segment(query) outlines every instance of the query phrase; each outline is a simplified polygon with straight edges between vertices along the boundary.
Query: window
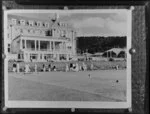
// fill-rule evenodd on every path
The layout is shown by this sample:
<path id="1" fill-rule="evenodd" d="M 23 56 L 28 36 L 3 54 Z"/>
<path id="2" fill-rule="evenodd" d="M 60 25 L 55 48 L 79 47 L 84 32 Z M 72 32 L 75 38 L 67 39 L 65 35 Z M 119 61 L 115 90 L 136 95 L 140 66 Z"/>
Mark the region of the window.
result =
<path id="1" fill-rule="evenodd" d="M 35 30 L 33 30 L 33 33 L 35 33 Z"/>
<path id="2" fill-rule="evenodd" d="M 33 33 L 33 30 L 31 28 L 30 33 Z"/>
<path id="3" fill-rule="evenodd" d="M 26 24 L 29 25 L 29 22 L 27 20 Z"/>
<path id="4" fill-rule="evenodd" d="M 45 23 L 43 23 L 43 27 L 45 27 Z"/>
<path id="5" fill-rule="evenodd" d="M 12 24 L 16 25 L 16 19 L 12 19 Z"/>
<path id="6" fill-rule="evenodd" d="M 40 34 L 42 34 L 42 32 L 44 31 L 40 30 Z"/>
<path id="7" fill-rule="evenodd" d="M 42 59 L 42 54 L 40 54 L 40 58 Z"/>
<path id="8" fill-rule="evenodd" d="M 25 20 L 20 20 L 21 25 L 25 25 Z"/>
<path id="9" fill-rule="evenodd" d="M 59 36 L 64 37 L 66 36 L 66 31 L 65 30 L 61 30 L 61 35 Z"/>
<path id="10" fill-rule="evenodd" d="M 25 40 L 22 40 L 22 44 L 24 50 L 25 47 Z"/>
<path id="11" fill-rule="evenodd" d="M 30 33 L 30 29 L 28 29 L 28 33 Z"/>
<path id="12" fill-rule="evenodd" d="M 20 26 L 21 23 L 19 19 L 17 22 Z"/>
<path id="13" fill-rule="evenodd" d="M 33 21 L 29 21 L 29 26 L 33 26 Z"/>
<path id="14" fill-rule="evenodd" d="M 23 29 L 20 29 L 20 33 L 23 33 Z"/>
<path id="15" fill-rule="evenodd" d="M 45 27 L 49 28 L 47 27 L 49 27 L 49 23 L 45 23 Z"/>
<path id="16" fill-rule="evenodd" d="M 10 52 L 10 44 L 8 44 L 8 52 Z"/>
<path id="17" fill-rule="evenodd" d="M 33 23 L 35 24 L 35 26 L 39 25 L 36 23 L 38 22 Z"/>
<path id="18" fill-rule="evenodd" d="M 41 22 L 38 21 L 37 24 L 37 26 L 41 27 L 39 26 L 41 26 Z"/>
<path id="19" fill-rule="evenodd" d="M 45 32 L 46 34 L 46 36 L 52 36 L 52 30 L 49 30 Z"/>
<path id="20" fill-rule="evenodd" d="M 9 38 L 9 34 L 7 34 L 8 36 L 7 37 Z"/>

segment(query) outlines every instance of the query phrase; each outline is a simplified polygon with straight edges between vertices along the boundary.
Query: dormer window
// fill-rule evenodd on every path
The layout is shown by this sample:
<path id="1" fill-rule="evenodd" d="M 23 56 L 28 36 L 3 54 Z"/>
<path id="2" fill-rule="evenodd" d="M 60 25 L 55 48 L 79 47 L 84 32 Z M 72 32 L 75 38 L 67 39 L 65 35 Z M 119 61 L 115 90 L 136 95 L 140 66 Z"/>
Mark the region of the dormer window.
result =
<path id="1" fill-rule="evenodd" d="M 23 33 L 23 29 L 20 29 L 20 33 Z"/>
<path id="2" fill-rule="evenodd" d="M 37 26 L 41 27 L 39 26 L 41 26 L 41 22 L 38 21 L 37 24 Z"/>
<path id="3" fill-rule="evenodd" d="M 33 21 L 29 21 L 29 26 L 33 26 Z"/>
<path id="4" fill-rule="evenodd" d="M 45 27 L 49 28 L 47 27 L 49 27 L 49 23 L 45 23 Z"/>
<path id="5" fill-rule="evenodd" d="M 17 22 L 20 26 L 21 23 L 19 19 Z"/>
<path id="6" fill-rule="evenodd" d="M 45 27 L 45 23 L 43 23 L 43 27 Z"/>
<path id="7" fill-rule="evenodd" d="M 36 23 L 38 22 L 33 23 L 35 24 L 35 26 L 39 25 Z"/>
<path id="8" fill-rule="evenodd" d="M 27 20 L 26 24 L 29 25 L 29 22 Z"/>
<path id="9" fill-rule="evenodd" d="M 20 20 L 21 25 L 25 25 L 25 20 Z"/>
<path id="10" fill-rule="evenodd" d="M 16 19 L 12 19 L 12 24 L 16 25 Z"/>

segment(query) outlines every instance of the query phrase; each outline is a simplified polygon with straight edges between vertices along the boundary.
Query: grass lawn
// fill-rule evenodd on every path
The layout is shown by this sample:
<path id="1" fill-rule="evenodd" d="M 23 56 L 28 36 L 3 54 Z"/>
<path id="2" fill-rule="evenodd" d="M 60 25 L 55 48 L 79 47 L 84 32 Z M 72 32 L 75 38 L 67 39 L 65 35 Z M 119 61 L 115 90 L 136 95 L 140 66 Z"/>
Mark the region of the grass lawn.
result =
<path id="1" fill-rule="evenodd" d="M 26 100 L 47 101 L 111 101 L 126 101 L 126 70 L 101 70 L 97 71 L 76 72 L 42 72 L 38 73 L 26 74 L 25 75 L 22 73 L 18 74 L 14 73 L 9 73 L 8 83 L 9 97 L 10 100 Z M 119 80 L 118 84 L 115 80 Z M 91 78 L 88 78 L 90 74 Z"/>

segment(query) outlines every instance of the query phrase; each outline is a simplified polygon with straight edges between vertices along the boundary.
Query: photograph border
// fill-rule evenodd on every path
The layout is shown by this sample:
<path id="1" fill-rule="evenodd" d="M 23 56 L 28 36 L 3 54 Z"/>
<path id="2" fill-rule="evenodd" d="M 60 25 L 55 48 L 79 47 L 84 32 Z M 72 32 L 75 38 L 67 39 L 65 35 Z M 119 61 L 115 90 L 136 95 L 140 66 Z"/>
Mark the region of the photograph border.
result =
<path id="1" fill-rule="evenodd" d="M 42 10 L 43 9 L 38 10 L 34 9 L 30 10 L 24 9 L 26 10 L 20 9 L 4 10 L 4 46 L 5 44 L 4 50 L 6 57 L 4 62 L 5 68 L 4 68 L 5 70 L 4 75 L 5 73 L 4 80 L 4 89 L 5 89 L 4 93 L 5 103 L 5 107 L 9 108 L 92 108 L 90 109 L 97 108 L 118 109 L 123 108 L 132 108 L 131 103 L 132 105 L 132 101 L 131 82 L 131 55 L 129 52 L 131 48 L 132 36 L 132 13 L 133 7 L 129 8 L 131 9 L 85 9 L 87 10 L 83 9 L 65 10 L 54 10 L 50 9 Z M 128 19 L 127 26 L 128 31 L 127 32 L 127 102 L 95 102 L 83 101 L 85 102 L 79 101 L 9 101 L 8 98 L 8 71 L 7 48 L 7 44 L 6 46 L 7 40 L 6 38 L 7 34 L 7 26 L 6 27 L 5 25 L 7 25 L 7 16 L 10 13 L 32 13 L 37 13 L 35 12 L 42 13 L 57 13 L 61 12 L 68 13 L 90 13 L 98 13 L 103 12 L 107 13 L 118 12 L 126 12 L 127 14 Z M 34 104 L 34 107 L 33 106 Z"/>

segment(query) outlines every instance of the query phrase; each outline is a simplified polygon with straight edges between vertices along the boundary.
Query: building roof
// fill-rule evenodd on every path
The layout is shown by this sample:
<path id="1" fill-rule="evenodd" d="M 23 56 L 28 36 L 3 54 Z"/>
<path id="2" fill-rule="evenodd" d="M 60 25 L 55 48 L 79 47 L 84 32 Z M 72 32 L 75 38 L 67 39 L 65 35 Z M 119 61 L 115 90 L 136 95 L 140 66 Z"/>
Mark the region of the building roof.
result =
<path id="1" fill-rule="evenodd" d="M 66 29 L 74 30 L 75 31 L 74 27 L 69 23 L 65 22 L 61 22 L 59 19 L 53 22 L 50 18 L 49 20 L 44 19 L 46 20 L 43 19 L 31 18 L 23 16 L 13 15 L 14 14 L 10 14 L 9 13 L 8 18 L 14 18 L 18 20 L 22 20 L 21 19 L 28 21 L 26 20 L 31 20 L 35 21 L 39 22 L 38 21 L 42 22 L 46 22 L 49 23 L 49 28 L 53 28 Z M 68 25 L 66 26 L 61 26 L 61 23 L 64 23 Z"/>
<path id="2" fill-rule="evenodd" d="M 112 51 L 118 55 L 121 51 L 125 51 L 126 53 L 126 48 L 113 48 L 104 52 L 111 52 Z"/>
<path id="3" fill-rule="evenodd" d="M 43 40 L 41 39 L 48 40 L 53 40 L 64 41 L 68 41 L 68 39 L 63 37 L 58 38 L 50 36 L 43 36 L 45 37 L 39 36 L 30 36 L 20 35 L 13 40 L 16 40 L 22 38 L 26 38 L 24 39 L 28 38 L 27 39 L 29 38 L 30 40 L 34 39 L 38 39 Z"/>
<path id="4" fill-rule="evenodd" d="M 100 55 L 99 56 L 103 55 L 103 52 L 96 52 L 98 53 L 94 53 L 93 55 L 98 55 L 96 56 Z"/>
<path id="5" fill-rule="evenodd" d="M 9 13 L 8 18 L 14 18 L 19 20 L 23 19 L 24 20 L 31 20 L 36 21 L 47 22 L 51 25 L 54 23 L 50 20 L 39 19 L 35 18 L 31 18 L 23 16 L 13 15 L 14 14 L 10 14 Z"/>

